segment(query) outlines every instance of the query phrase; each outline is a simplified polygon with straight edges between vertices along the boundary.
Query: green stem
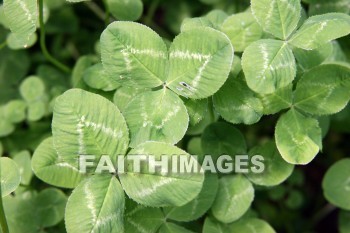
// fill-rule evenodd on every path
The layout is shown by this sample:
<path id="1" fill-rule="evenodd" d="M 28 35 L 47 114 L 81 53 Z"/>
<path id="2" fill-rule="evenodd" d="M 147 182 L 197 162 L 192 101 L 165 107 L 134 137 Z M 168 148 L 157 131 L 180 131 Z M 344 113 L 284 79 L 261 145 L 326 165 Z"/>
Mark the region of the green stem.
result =
<path id="1" fill-rule="evenodd" d="M 67 66 L 61 63 L 52 56 L 51 55 L 48 51 L 45 40 L 45 29 L 43 11 L 43 0 L 38 0 L 39 10 L 39 14 L 40 32 L 40 43 L 41 49 L 44 55 L 48 61 L 49 61 L 58 68 L 67 73 L 71 72 L 70 68 Z"/>
<path id="2" fill-rule="evenodd" d="M 9 231 L 6 218 L 3 206 L 2 194 L 1 187 L 1 183 L 0 185 L 0 222 L 2 233 L 9 233 Z M 1 175 L 1 170 L 0 173 Z"/>
<path id="3" fill-rule="evenodd" d="M 157 9 L 159 4 L 159 0 L 153 0 L 148 10 L 148 12 L 145 18 L 144 22 L 146 25 L 150 25 L 154 16 L 155 13 Z"/>
<path id="4" fill-rule="evenodd" d="M 95 3 L 90 1 L 85 1 L 87 2 L 84 2 L 87 7 L 102 21 L 105 21 L 106 16 L 105 15 L 104 11 Z"/>
<path id="5" fill-rule="evenodd" d="M 209 98 L 208 105 L 208 109 L 210 116 L 211 123 L 212 122 L 216 121 L 215 120 L 215 114 L 213 108 L 213 102 L 212 98 Z"/>
<path id="6" fill-rule="evenodd" d="M 105 25 L 107 26 L 110 22 L 110 11 L 109 7 L 107 3 L 107 0 L 104 0 L 103 3 L 104 3 L 105 11 L 106 12 L 105 15 Z"/>
<path id="7" fill-rule="evenodd" d="M 336 207 L 330 204 L 328 204 L 325 206 L 315 214 L 311 222 L 313 227 L 314 226 L 318 224 L 318 223 L 326 217 L 332 212 L 336 210 Z"/>

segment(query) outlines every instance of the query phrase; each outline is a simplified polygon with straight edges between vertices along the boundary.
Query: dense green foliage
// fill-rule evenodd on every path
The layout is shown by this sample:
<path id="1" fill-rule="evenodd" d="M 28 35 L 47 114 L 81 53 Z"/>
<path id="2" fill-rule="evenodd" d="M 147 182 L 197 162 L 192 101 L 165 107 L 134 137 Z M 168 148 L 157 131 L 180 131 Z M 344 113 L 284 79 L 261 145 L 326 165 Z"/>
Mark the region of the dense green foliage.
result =
<path id="1" fill-rule="evenodd" d="M 350 130 L 350 2 L 346 0 L 178 0 L 174 1 L 156 0 L 0 0 L 0 233 L 192 233 L 196 232 L 211 233 L 337 232 L 350 233 L 350 147 L 348 143 Z M 195 172 L 163 171 L 154 165 L 166 155 L 166 164 L 173 169 L 184 159 L 199 169 Z M 208 154 L 215 164 L 221 164 L 223 156 L 233 161 L 234 172 L 223 169 L 202 171 L 208 164 Z M 82 155 L 102 161 L 106 169 L 102 171 L 98 163 L 82 170 Z M 139 154 L 147 157 L 149 163 L 141 163 L 138 173 L 135 162 Z M 255 159 L 256 154 L 263 159 L 264 169 L 260 173 Z M 238 166 L 245 155 L 244 169 Z"/>

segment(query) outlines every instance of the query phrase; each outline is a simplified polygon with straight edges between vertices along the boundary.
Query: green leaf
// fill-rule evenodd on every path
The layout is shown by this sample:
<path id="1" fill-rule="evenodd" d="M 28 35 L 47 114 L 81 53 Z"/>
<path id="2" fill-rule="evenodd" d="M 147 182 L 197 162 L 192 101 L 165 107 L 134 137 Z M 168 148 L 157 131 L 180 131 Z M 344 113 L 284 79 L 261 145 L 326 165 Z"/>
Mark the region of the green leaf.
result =
<path id="1" fill-rule="evenodd" d="M 350 16 L 342 13 L 329 13 L 327 14 L 314 16 L 307 19 L 303 25 L 293 36 L 289 41 L 289 43 L 297 47 L 307 50 L 311 50 L 319 47 L 325 44 L 330 41 L 334 40 L 347 35 L 350 33 Z"/>
<path id="2" fill-rule="evenodd" d="M 215 10 L 211 10 L 205 17 L 206 18 L 210 21 L 213 26 L 214 29 L 219 30 L 221 29 L 222 25 L 227 18 L 228 18 L 228 14 L 225 11 L 217 9 L 213 9 Z"/>
<path id="3" fill-rule="evenodd" d="M 186 229 L 186 228 L 180 226 L 173 223 L 168 223 L 168 222 L 164 224 L 163 224 L 159 230 L 159 233 L 195 233 L 191 231 Z"/>
<path id="4" fill-rule="evenodd" d="M 112 15 L 119 20 L 134 21 L 138 20 L 141 16 L 143 12 L 143 4 L 141 0 L 127 0 L 129 1 L 121 0 L 107 0 L 106 3 Z"/>
<path id="5" fill-rule="evenodd" d="M 10 33 L 7 38 L 7 44 L 9 48 L 14 50 L 21 49 L 25 49 L 33 46 L 37 41 L 37 37 L 36 33 L 31 34 L 28 39 L 29 40 L 24 41 L 18 38 L 17 34 L 13 33 Z"/>
<path id="6" fill-rule="evenodd" d="M 245 12 L 243 13 L 235 14 L 231 16 L 226 19 L 222 26 L 222 30 L 230 39 L 232 44 L 236 51 L 242 52 L 252 43 L 258 40 L 263 36 L 263 32 L 260 26 L 256 21 L 253 16 L 251 12 Z"/>
<path id="7" fill-rule="evenodd" d="M 124 155 L 128 147 L 129 139 L 127 126 L 123 116 L 115 105 L 106 99 L 98 95 L 94 94 L 78 89 L 71 89 L 56 99 L 52 124 L 53 140 L 55 148 L 62 159 L 66 162 L 76 161 L 79 155 L 95 155 L 97 159 L 102 155 L 108 155 L 114 162 L 118 155 Z"/>
<path id="8" fill-rule="evenodd" d="M 336 113 L 345 108 L 350 99 L 350 66 L 339 64 L 326 64 L 317 67 L 304 74 L 298 83 L 294 95 L 294 102 L 295 107 L 310 114 L 319 115 L 327 115 Z"/>
<path id="9" fill-rule="evenodd" d="M 11 30 L 13 34 L 13 37 L 15 37 L 17 42 L 23 45 L 23 47 L 28 47 L 30 41 L 32 36 L 36 30 L 36 24 L 38 16 L 38 6 L 36 0 L 20 0 L 16 1 L 12 0 L 4 0 L 4 13 L 6 17 L 7 25 Z"/>
<path id="10" fill-rule="evenodd" d="M 347 62 L 347 58 L 346 55 L 338 41 L 334 40 L 336 41 L 332 41 L 332 48 L 333 46 L 332 52 L 329 57 L 328 57 L 326 61 L 329 62 Z"/>
<path id="11" fill-rule="evenodd" d="M 208 108 L 209 108 L 208 110 L 203 117 L 203 120 L 201 121 L 197 124 L 193 126 L 189 125 L 189 127 L 186 133 L 186 135 L 198 135 L 202 134 L 202 133 L 207 126 L 213 122 L 217 121 L 219 117 L 213 110 L 213 106 L 209 104 Z"/>
<path id="12" fill-rule="evenodd" d="M 213 97 L 213 102 L 215 109 L 225 120 L 230 122 L 234 124 L 244 123 L 245 124 L 253 124 L 259 121 L 262 116 L 263 108 L 261 101 L 251 89 L 247 85 L 244 79 L 244 75 L 242 73 L 237 78 L 230 77 L 224 85 Z"/>
<path id="13" fill-rule="evenodd" d="M 0 49 L 0 90 L 1 88 L 0 95 L 0 104 L 6 103 L 10 100 L 17 97 L 18 93 L 18 87 L 20 80 L 24 77 L 28 70 L 30 63 L 28 55 L 25 51 L 17 51 L 11 50 L 7 48 Z"/>
<path id="14" fill-rule="evenodd" d="M 57 223 L 61 222 L 64 216 L 64 212 L 67 199 L 64 193 L 60 190 L 52 188 L 46 188 L 38 194 L 33 191 L 20 194 L 16 194 L 16 196 L 8 196 L 4 198 L 4 207 L 6 210 L 6 215 L 11 233 L 19 233 L 23 232 L 30 233 L 37 233 L 39 228 L 41 229 L 56 225 Z"/>
<path id="15" fill-rule="evenodd" d="M 141 24 L 130 22 L 114 22 L 105 29 L 101 36 L 101 49 L 102 63 L 106 73 L 124 85 L 145 88 L 152 88 L 162 85 L 166 77 L 166 71 L 168 60 L 167 48 L 161 37 L 149 28 Z"/>
<path id="16" fill-rule="evenodd" d="M 317 120 L 309 117 L 307 117 L 300 113 L 295 109 L 291 109 L 290 111 L 281 116 L 277 123 L 275 131 L 276 144 L 279 151 L 284 160 L 292 164 L 300 164 L 305 165 L 312 161 L 318 153 L 321 148 L 322 150 L 322 133 Z"/>
<path id="17" fill-rule="evenodd" d="M 266 222 L 262 220 L 255 218 L 246 218 L 248 219 L 243 219 L 233 223 L 229 225 L 230 231 L 231 233 L 235 232 L 254 233 L 258 232 L 261 233 L 276 233 L 274 229 Z"/>
<path id="18" fill-rule="evenodd" d="M 189 18 L 185 18 L 182 23 L 181 26 L 181 32 L 188 30 L 194 29 L 200 27 L 209 27 L 218 30 L 220 30 L 223 23 L 226 19 L 228 16 L 224 11 L 215 9 L 211 11 L 206 15 L 202 17 Z"/>
<path id="19" fill-rule="evenodd" d="M 4 107 L 0 106 L 0 137 L 4 137 L 9 135 L 10 134 L 15 130 L 15 126 L 9 122 L 8 121 L 7 119 L 2 116 L 3 112 L 2 108 Z"/>
<path id="20" fill-rule="evenodd" d="M 128 166 L 127 164 L 128 172 L 119 175 L 123 188 L 130 198 L 143 205 L 156 207 L 171 206 L 181 206 L 186 204 L 195 198 L 200 193 L 204 179 L 204 174 L 195 172 L 180 172 L 180 167 L 177 172 L 163 172 L 156 170 L 155 173 L 151 172 L 148 163 L 142 163 L 141 166 L 140 173 L 135 171 L 134 170 L 132 158 L 138 155 L 143 155 L 147 156 L 154 155 L 156 160 L 160 160 L 161 156 L 164 155 L 168 158 L 169 169 L 172 169 L 174 157 L 179 161 L 180 156 L 185 156 L 187 161 L 194 158 L 175 146 L 159 142 L 147 142 L 140 145 L 136 148 L 130 151 L 127 157 Z M 193 164 L 197 164 L 196 160 Z M 199 164 L 198 167 L 200 169 Z"/>
<path id="21" fill-rule="evenodd" d="M 313 50 L 306 50 L 298 48 L 294 48 L 293 51 L 294 54 L 299 66 L 303 71 L 308 70 L 321 64 L 330 56 L 333 50 L 333 48 L 332 43 L 326 43 L 320 47 Z"/>
<path id="22" fill-rule="evenodd" d="M 208 216 L 205 220 L 203 228 L 203 233 L 231 233 L 229 229 L 228 225 L 221 223 L 217 221 L 216 220 L 209 217 Z"/>
<path id="23" fill-rule="evenodd" d="M 264 39 L 253 43 L 244 51 L 242 58 L 242 67 L 249 87 L 256 92 L 263 94 L 269 94 L 276 91 L 278 89 L 286 86 L 292 82 L 296 75 L 296 68 L 295 59 L 291 50 L 286 42 L 268 39 Z"/>
<path id="24" fill-rule="evenodd" d="M 73 188 L 77 186 L 84 177 L 79 171 L 76 163 L 69 163 L 64 161 L 57 153 L 53 147 L 53 142 L 52 138 L 48 138 L 41 143 L 35 151 L 32 160 L 31 164 L 33 171 L 38 178 L 49 184 L 60 187 L 67 188 Z"/>
<path id="25" fill-rule="evenodd" d="M 322 138 L 325 138 L 327 135 L 330 129 L 330 127 L 331 121 L 330 116 L 322 116 L 318 118 L 320 129 L 321 127 L 322 133 Z"/>
<path id="26" fill-rule="evenodd" d="M 69 88 L 70 86 L 70 77 L 66 74 L 54 67 L 49 65 L 41 65 L 37 68 L 36 72 L 39 78 L 43 81 L 46 88 L 48 91 L 53 92 L 55 88 L 61 88 L 65 90 Z"/>
<path id="27" fill-rule="evenodd" d="M 4 151 L 3 145 L 1 141 L 0 142 L 0 157 L 3 155 Z"/>
<path id="28" fill-rule="evenodd" d="M 285 204 L 288 208 L 293 209 L 291 210 L 297 209 L 301 207 L 304 201 L 304 197 L 302 193 L 298 190 L 293 190 L 289 192 L 288 197 L 285 202 Z"/>
<path id="29" fill-rule="evenodd" d="M 333 1 L 324 1 L 318 2 L 315 4 L 310 4 L 309 7 L 309 15 L 319 15 L 331 12 L 339 12 L 349 14 L 350 12 L 350 8 L 349 1 L 347 0 L 335 0 Z"/>
<path id="30" fill-rule="evenodd" d="M 273 187 L 268 190 L 268 195 L 271 200 L 275 201 L 279 201 L 283 199 L 286 195 L 287 191 L 287 189 L 286 187 L 282 185 L 278 185 Z"/>
<path id="31" fill-rule="evenodd" d="M 98 63 L 87 69 L 85 71 L 83 74 L 83 78 L 87 85 L 95 89 L 97 89 L 105 91 L 111 91 L 117 89 L 120 85 L 120 84 L 111 78 L 106 75 L 102 65 L 101 63 Z"/>
<path id="32" fill-rule="evenodd" d="M 61 190 L 53 188 L 47 188 L 38 194 L 35 199 L 34 207 L 36 207 L 35 216 L 37 217 L 38 221 L 40 227 L 48 227 L 53 226 L 57 224 L 64 219 L 64 214 L 67 201 L 67 197 L 65 195 Z"/>
<path id="33" fill-rule="evenodd" d="M 232 65 L 233 57 L 233 48 L 227 36 L 220 32 L 210 28 L 197 28 L 195 29 L 183 32 L 175 38 L 169 50 L 170 55 L 169 75 L 166 83 L 169 88 L 178 94 L 188 98 L 199 99 L 209 97 L 219 90 L 220 87 L 225 83 Z"/>
<path id="34" fill-rule="evenodd" d="M 209 210 L 213 203 L 217 193 L 218 185 L 218 178 L 216 174 L 206 173 L 202 189 L 198 196 L 195 199 L 183 206 L 170 208 L 165 209 L 167 218 L 170 219 L 181 222 L 189 222 L 198 219 L 202 216 Z"/>
<path id="35" fill-rule="evenodd" d="M 8 29 L 8 28 L 7 24 L 8 25 L 6 17 L 4 13 L 4 10 L 3 3 L 0 7 L 0 26 L 1 24 L 4 28 L 5 30 L 5 28 Z"/>
<path id="36" fill-rule="evenodd" d="M 21 184 L 25 185 L 29 185 L 33 175 L 31 167 L 31 156 L 29 152 L 27 151 L 22 151 L 18 153 L 16 153 L 13 157 L 13 159 L 16 163 L 19 169 L 21 178 Z"/>
<path id="37" fill-rule="evenodd" d="M 241 58 L 235 55 L 234 56 L 233 63 L 231 68 L 231 72 L 230 73 L 232 77 L 236 77 L 241 73 L 242 69 L 241 62 Z"/>
<path id="38" fill-rule="evenodd" d="M 0 160 L 0 166 L 1 196 L 4 197 L 8 195 L 14 191 L 19 186 L 21 179 L 20 173 L 19 169 L 17 165 L 12 159 L 5 157 L 1 157 Z"/>
<path id="39" fill-rule="evenodd" d="M 4 117 L 11 123 L 18 123 L 23 121 L 26 117 L 26 110 L 27 106 L 25 102 L 21 100 L 12 100 L 5 105 L 3 109 L 4 113 Z"/>
<path id="40" fill-rule="evenodd" d="M 37 101 L 30 103 L 27 104 L 28 108 L 28 120 L 31 121 L 35 121 L 39 120 L 47 113 L 48 109 L 48 100 L 46 95 Z"/>
<path id="41" fill-rule="evenodd" d="M 126 199 L 126 210 L 124 219 L 125 227 L 125 233 L 132 233 L 139 232 L 152 233 L 156 232 L 165 221 L 165 216 L 160 208 L 153 208 L 140 205 L 130 199 Z"/>
<path id="42" fill-rule="evenodd" d="M 124 112 L 127 106 L 132 100 L 134 97 L 143 92 L 147 90 L 143 89 L 139 89 L 134 87 L 125 86 L 121 86 L 123 87 L 118 88 L 115 93 L 113 97 L 113 101 L 115 105 L 119 108 L 121 112 Z"/>
<path id="43" fill-rule="evenodd" d="M 201 121 L 203 120 L 204 116 L 208 110 L 208 99 L 205 99 L 197 100 L 182 98 L 184 99 L 182 99 L 186 107 L 189 117 L 190 125 L 192 125 L 192 126 L 197 124 Z"/>
<path id="44" fill-rule="evenodd" d="M 27 102 L 31 102 L 34 101 L 44 95 L 45 91 L 45 86 L 43 82 L 39 77 L 35 76 L 31 76 L 27 78 L 21 83 L 20 90 L 21 95 Z"/>
<path id="45" fill-rule="evenodd" d="M 235 176 L 225 176 L 220 179 L 219 183 L 219 187 L 217 195 L 211 210 L 215 218 L 224 223 L 229 223 L 237 220 L 244 215 L 244 214 L 249 208 L 254 198 L 254 190 L 253 186 L 248 179 L 241 175 L 237 175 Z M 241 230 L 237 232 L 242 232 Z"/>
<path id="46" fill-rule="evenodd" d="M 30 76 L 23 81 L 20 86 L 20 93 L 23 98 L 27 104 L 28 112 L 28 120 L 31 121 L 36 121 L 40 119 L 47 113 L 48 109 L 48 97 L 45 92 L 45 86 L 43 82 L 39 77 L 35 76 Z"/>
<path id="47" fill-rule="evenodd" d="M 91 55 L 80 56 L 76 63 L 72 72 L 71 79 L 71 83 L 73 87 L 78 88 L 86 89 L 87 86 L 86 85 L 83 78 L 85 71 L 98 62 L 96 57 Z"/>
<path id="48" fill-rule="evenodd" d="M 228 155 L 233 156 L 241 154 L 246 154 L 247 150 L 247 146 L 244 137 L 241 132 L 230 124 L 223 122 L 217 122 L 209 125 L 204 131 L 201 138 L 202 139 L 201 143 L 204 154 L 208 154 L 216 158 L 222 155 Z"/>
<path id="49" fill-rule="evenodd" d="M 200 156 L 198 160 L 200 161 L 202 160 L 201 156 L 205 155 L 204 154 L 202 150 L 201 142 L 201 138 L 198 136 L 194 137 L 192 137 L 189 141 L 187 145 L 187 149 L 186 150 L 189 154 L 194 155 Z"/>
<path id="50" fill-rule="evenodd" d="M 292 106 L 293 98 L 293 85 L 291 84 L 287 86 L 282 88 L 281 88 L 270 94 L 260 95 L 259 96 L 263 106 L 263 114 L 266 115 L 274 114 L 279 112 L 284 109 L 290 108 Z"/>
<path id="51" fill-rule="evenodd" d="M 350 212 L 348 211 L 340 211 L 339 218 L 339 229 L 340 233 L 349 233 L 350 231 Z"/>
<path id="52" fill-rule="evenodd" d="M 124 115 L 130 131 L 131 139 L 130 146 L 134 147 L 146 141 L 157 141 L 166 142 L 171 144 L 175 144 L 183 138 L 187 129 L 189 120 L 186 108 L 182 101 L 176 94 L 165 88 L 157 91 L 149 91 L 138 95 L 129 103 L 124 112 Z"/>
<path id="53" fill-rule="evenodd" d="M 262 173 L 255 173 L 251 171 L 247 174 L 248 179 L 252 182 L 257 185 L 268 186 L 273 186 L 278 185 L 285 181 L 292 173 L 294 168 L 294 165 L 288 163 L 283 159 L 278 151 L 276 145 L 272 140 L 262 145 L 253 148 L 249 151 L 250 159 L 251 161 L 252 156 L 259 155 L 263 156 L 264 160 L 263 162 L 264 166 L 264 169 Z"/>
<path id="54" fill-rule="evenodd" d="M 258 22 L 266 32 L 268 32 L 280 39 L 287 39 L 296 28 L 300 19 L 301 15 L 301 7 L 300 0 L 287 0 L 289 1 L 281 0 L 251 0 L 251 6 L 252 12 Z"/>
<path id="55" fill-rule="evenodd" d="M 325 175 L 322 184 L 324 195 L 329 202 L 334 205 L 338 207 L 346 210 L 350 210 L 350 172 L 349 168 L 350 164 L 350 158 L 340 160 L 332 165 Z"/>
<path id="56" fill-rule="evenodd" d="M 214 28 L 210 20 L 205 17 L 197 17 L 195 18 L 188 18 L 184 19 L 181 25 L 181 32 L 183 32 L 189 30 L 195 29 L 201 27 L 210 27 Z"/>
<path id="57" fill-rule="evenodd" d="M 66 228 L 68 233 L 74 233 L 78 232 L 83 233 L 88 233 L 93 232 L 97 233 L 112 232 L 124 232 L 124 226 L 123 219 L 125 202 L 123 189 L 118 181 L 115 177 L 96 175 L 98 176 L 93 176 L 83 181 L 73 192 L 69 198 L 66 208 L 65 218 Z"/>

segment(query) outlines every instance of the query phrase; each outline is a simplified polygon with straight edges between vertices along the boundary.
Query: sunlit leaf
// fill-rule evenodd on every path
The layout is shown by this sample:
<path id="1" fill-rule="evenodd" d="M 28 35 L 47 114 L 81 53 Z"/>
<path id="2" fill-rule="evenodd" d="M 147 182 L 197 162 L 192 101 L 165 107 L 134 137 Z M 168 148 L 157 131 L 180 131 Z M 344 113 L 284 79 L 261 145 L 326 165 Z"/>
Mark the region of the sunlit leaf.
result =
<path id="1" fill-rule="evenodd" d="M 350 99 L 350 66 L 339 64 L 326 64 L 316 67 L 305 74 L 298 83 L 294 95 L 294 102 L 295 107 L 310 114 L 319 115 L 327 115 L 336 113 L 345 108 Z"/>
<path id="2" fill-rule="evenodd" d="M 243 13 L 235 14 L 231 16 L 226 19 L 222 26 L 222 30 L 230 39 L 232 44 L 236 51 L 243 52 L 245 48 L 262 37 L 263 32 L 260 26 L 256 21 L 253 16 L 250 12 L 245 12 Z"/>
<path id="3" fill-rule="evenodd" d="M 284 160 L 292 164 L 307 164 L 313 160 L 314 158 L 322 148 L 322 139 L 321 128 L 320 128 L 317 120 L 303 115 L 296 110 L 292 109 L 280 117 L 277 123 L 275 131 L 276 145 Z"/>
<path id="4" fill-rule="evenodd" d="M 261 101 L 258 97 L 247 85 L 244 79 L 244 75 L 242 73 L 237 77 L 230 77 L 224 85 L 213 97 L 213 101 L 215 109 L 224 119 L 234 124 L 244 123 L 245 124 L 253 124 L 259 121 L 262 116 L 263 110 L 263 106 Z"/>
<path id="5" fill-rule="evenodd" d="M 21 179 L 20 173 L 19 169 L 17 165 L 12 159 L 5 157 L 1 157 L 0 160 L 0 171 L 1 191 L 1 196 L 4 197 L 8 195 L 12 192 L 19 186 Z"/>
<path id="6" fill-rule="evenodd" d="M 155 160 L 160 160 L 162 155 L 168 157 L 168 168 L 172 169 L 174 163 L 172 157 L 177 157 L 177 163 L 180 164 L 180 156 L 184 157 L 188 162 L 191 157 L 184 151 L 174 146 L 159 142 L 147 142 L 140 145 L 136 148 L 130 151 L 127 157 L 128 164 L 127 166 L 128 172 L 119 175 L 123 187 L 128 196 L 137 202 L 144 205 L 157 207 L 170 206 L 180 206 L 184 205 L 192 200 L 200 193 L 204 179 L 204 174 L 197 171 L 188 171 L 180 172 L 181 167 L 178 166 L 178 170 L 174 172 L 173 170 L 167 170 L 173 172 L 165 172 L 160 169 L 156 169 L 154 173 L 150 172 L 151 163 L 142 163 L 139 174 L 135 169 L 132 159 L 135 155 L 155 156 Z M 194 165 L 198 162 L 194 160 Z M 197 163 L 199 170 L 200 167 Z"/>
<path id="7" fill-rule="evenodd" d="M 170 219 L 181 222 L 189 222 L 197 219 L 204 215 L 210 208 L 213 203 L 217 193 L 218 183 L 218 179 L 216 174 L 206 174 L 202 189 L 201 191 L 195 199 L 183 206 L 179 207 L 168 208 L 164 211 L 166 211 L 166 216 Z"/>
<path id="8" fill-rule="evenodd" d="M 242 67 L 249 87 L 256 92 L 263 94 L 269 94 L 276 91 L 278 89 L 286 86 L 292 82 L 296 75 L 296 67 L 294 55 L 286 42 L 268 39 L 260 40 L 250 45 L 244 52 L 242 58 Z"/>
<path id="9" fill-rule="evenodd" d="M 52 124 L 53 139 L 54 147 L 57 151 L 59 155 L 64 161 L 69 163 L 77 161 L 78 156 L 83 155 L 95 155 L 97 158 L 103 155 L 108 155 L 114 162 L 118 155 L 124 155 L 128 147 L 129 140 L 128 131 L 125 120 L 116 106 L 106 99 L 98 95 L 94 94 L 78 89 L 71 89 L 56 99 Z"/>
<path id="10" fill-rule="evenodd" d="M 4 12 L 6 17 L 7 23 L 13 34 L 13 37 L 15 37 L 16 42 L 20 44 L 24 47 L 28 47 L 32 36 L 36 30 L 36 24 L 38 16 L 38 5 L 36 0 L 4 0 Z"/>
<path id="11" fill-rule="evenodd" d="M 228 38 L 222 33 L 210 28 L 198 28 L 183 32 L 175 38 L 169 50 L 170 54 L 169 74 L 166 82 L 168 87 L 176 93 L 185 97 L 197 99 L 209 97 L 219 90 L 226 80 L 230 71 L 233 59 L 233 48 Z"/>
<path id="12" fill-rule="evenodd" d="M 289 42 L 290 43 L 295 46 L 307 50 L 311 50 L 320 47 L 328 42 L 341 37 L 348 35 L 350 32 L 350 16 L 342 13 L 329 13 L 327 14 L 314 16 L 307 19 L 303 25 L 292 37 Z"/>
<path id="13" fill-rule="evenodd" d="M 241 175 L 237 175 L 235 176 L 226 176 L 221 178 L 219 182 L 219 187 L 217 195 L 211 210 L 215 218 L 222 222 L 227 223 L 233 222 L 241 217 L 247 211 L 251 204 L 254 198 L 254 190 L 253 186 L 248 179 Z"/>
<path id="14" fill-rule="evenodd" d="M 166 45 L 160 37 L 156 33 L 146 26 L 137 23 L 127 22 L 114 22 L 105 29 L 101 36 L 101 43 L 102 63 L 106 72 L 117 81 L 128 86 L 148 88 L 156 87 L 162 85 L 166 77 L 166 71 L 168 60 L 168 54 Z"/>
<path id="15" fill-rule="evenodd" d="M 278 151 L 276 146 L 274 142 L 270 141 L 260 146 L 256 146 L 249 151 L 250 158 L 256 155 L 260 155 L 265 159 L 261 162 L 264 164 L 264 169 L 262 173 L 255 173 L 251 171 L 246 176 L 255 184 L 265 186 L 273 186 L 278 185 L 287 179 L 293 172 L 294 166 L 288 163 L 283 159 Z"/>
<path id="16" fill-rule="evenodd" d="M 114 177 L 108 175 L 104 176 L 98 175 L 87 179 L 80 183 L 70 196 L 66 207 L 65 218 L 66 229 L 68 233 L 74 233 L 79 232 L 83 233 L 98 232 L 124 232 L 124 218 L 123 220 L 125 200 L 124 193 L 118 180 Z"/>
<path id="17" fill-rule="evenodd" d="M 64 161 L 56 152 L 53 147 L 53 143 L 52 138 L 48 138 L 41 143 L 34 153 L 31 164 L 33 171 L 38 178 L 49 184 L 60 187 L 69 188 L 73 188 L 77 186 L 82 179 L 83 179 L 84 175 L 80 173 L 78 167 L 76 163 L 69 163 Z"/>
<path id="18" fill-rule="evenodd" d="M 129 146 L 134 147 L 146 141 L 160 141 L 175 144 L 183 138 L 188 126 L 189 119 L 185 105 L 178 96 L 166 88 L 156 91 L 149 91 L 138 95 L 128 104 L 124 112 L 124 115 L 130 131 L 131 142 Z"/>
<path id="19" fill-rule="evenodd" d="M 300 0 L 251 0 L 251 6 L 252 12 L 255 17 L 264 30 L 270 33 L 280 39 L 287 39 L 296 28 L 298 24 L 301 14 L 301 7 Z"/>

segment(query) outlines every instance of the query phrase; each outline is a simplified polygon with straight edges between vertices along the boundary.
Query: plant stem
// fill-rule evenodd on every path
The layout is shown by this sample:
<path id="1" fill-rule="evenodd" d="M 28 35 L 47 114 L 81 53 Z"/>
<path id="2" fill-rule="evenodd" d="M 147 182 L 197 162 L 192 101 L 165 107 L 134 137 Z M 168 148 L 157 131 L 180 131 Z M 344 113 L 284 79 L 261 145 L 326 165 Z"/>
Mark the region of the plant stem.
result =
<path id="1" fill-rule="evenodd" d="M 103 0 L 104 5 L 106 13 L 105 14 L 105 25 L 107 26 L 110 22 L 110 11 L 109 7 L 107 3 L 107 0 Z"/>
<path id="2" fill-rule="evenodd" d="M 148 12 L 145 18 L 144 22 L 146 25 L 150 25 L 152 21 L 152 19 L 154 16 L 156 10 L 159 4 L 159 0 L 153 0 L 148 10 Z"/>
<path id="3" fill-rule="evenodd" d="M 87 7 L 101 20 L 105 22 L 106 17 L 104 12 L 96 3 L 89 1 L 85 1 L 87 2 L 84 2 Z"/>
<path id="4" fill-rule="evenodd" d="M 326 205 L 314 215 L 314 217 L 311 222 L 313 226 L 320 222 L 322 220 L 335 210 L 336 210 L 336 207 L 330 204 L 328 204 Z"/>
<path id="5" fill-rule="evenodd" d="M 43 0 L 38 0 L 39 10 L 39 14 L 40 32 L 40 43 L 41 49 L 44 55 L 48 61 L 49 61 L 58 68 L 67 73 L 71 72 L 70 68 L 57 60 L 49 53 L 46 46 L 45 37 L 45 29 L 43 11 Z"/>
<path id="6" fill-rule="evenodd" d="M 213 108 L 213 102 L 212 98 L 209 98 L 208 105 L 208 109 L 210 116 L 211 123 L 212 122 L 216 121 L 215 120 L 215 114 Z"/>
<path id="7" fill-rule="evenodd" d="M 9 233 L 9 231 L 6 218 L 3 206 L 2 196 L 1 185 L 0 186 L 0 222 L 2 233 Z M 1 170 L 0 171 L 0 180 L 1 178 Z M 0 169 L 1 169 L 1 165 L 0 164 Z"/>

